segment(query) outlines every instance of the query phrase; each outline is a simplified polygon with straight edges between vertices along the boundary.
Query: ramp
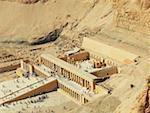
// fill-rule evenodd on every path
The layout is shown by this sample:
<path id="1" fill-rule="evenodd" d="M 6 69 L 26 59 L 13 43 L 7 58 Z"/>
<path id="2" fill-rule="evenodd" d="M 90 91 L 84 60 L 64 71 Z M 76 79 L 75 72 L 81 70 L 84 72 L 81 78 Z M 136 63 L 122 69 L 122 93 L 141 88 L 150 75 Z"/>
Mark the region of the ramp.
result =
<path id="1" fill-rule="evenodd" d="M 27 98 L 33 96 L 44 93 L 45 92 L 47 92 L 52 91 L 57 89 L 57 80 L 55 78 L 51 77 L 46 77 L 48 78 L 40 79 L 30 78 L 30 80 L 25 80 L 25 78 L 20 78 L 19 80 L 13 81 L 15 80 L 7 81 L 7 82 L 2 84 L 1 86 L 0 84 L 1 89 L 0 96 L 0 105 L 5 103 L 9 103 L 15 101 Z M 18 83 L 15 81 L 19 81 L 24 83 L 19 83 Z M 10 84 L 11 86 L 11 87 L 9 86 Z M 20 84 L 20 86 L 18 85 Z"/>

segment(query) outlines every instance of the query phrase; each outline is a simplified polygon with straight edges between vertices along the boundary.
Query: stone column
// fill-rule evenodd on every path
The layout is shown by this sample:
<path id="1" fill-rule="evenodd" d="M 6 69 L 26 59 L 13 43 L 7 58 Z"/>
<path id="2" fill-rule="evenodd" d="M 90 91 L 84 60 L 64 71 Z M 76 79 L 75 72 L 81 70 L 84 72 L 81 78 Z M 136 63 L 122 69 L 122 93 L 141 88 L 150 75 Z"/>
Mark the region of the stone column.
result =
<path id="1" fill-rule="evenodd" d="M 93 91 L 94 91 L 95 87 L 95 83 L 94 82 L 90 82 L 90 90 Z"/>
<path id="2" fill-rule="evenodd" d="M 41 63 L 41 57 L 38 58 L 39 63 Z"/>
<path id="3" fill-rule="evenodd" d="M 84 96 L 82 94 L 80 97 L 80 101 L 83 105 L 84 103 Z"/>
<path id="4" fill-rule="evenodd" d="M 24 68 L 23 63 L 24 63 L 23 60 L 20 61 L 21 65 L 21 69 L 23 69 Z"/>
<path id="5" fill-rule="evenodd" d="M 29 66 L 29 73 L 32 74 L 33 74 L 33 68 L 30 64 Z"/>

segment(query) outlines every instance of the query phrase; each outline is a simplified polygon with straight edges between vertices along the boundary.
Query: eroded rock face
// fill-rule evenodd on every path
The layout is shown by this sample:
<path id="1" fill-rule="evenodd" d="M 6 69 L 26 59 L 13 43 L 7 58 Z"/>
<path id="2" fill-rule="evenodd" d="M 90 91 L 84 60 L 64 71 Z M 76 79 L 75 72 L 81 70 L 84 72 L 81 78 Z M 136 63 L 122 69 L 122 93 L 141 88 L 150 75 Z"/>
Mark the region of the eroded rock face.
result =
<path id="1" fill-rule="evenodd" d="M 140 113 L 150 113 L 150 76 L 147 81 L 148 82 L 146 87 L 145 88 L 143 92 L 141 92 L 141 93 L 137 99 L 139 105 L 136 106 L 133 110 L 133 111 L 137 109 L 139 109 L 135 112 Z"/>
<path id="2" fill-rule="evenodd" d="M 27 4 L 35 3 L 39 1 L 40 0 L 19 0 L 19 2 Z"/>
<path id="3" fill-rule="evenodd" d="M 149 11 L 150 5 L 150 0 L 130 0 L 132 1 L 126 0 L 130 2 L 125 2 L 125 0 L 119 0 L 119 2 L 117 1 L 115 1 L 116 6 L 118 6 L 116 12 L 117 10 L 116 22 L 115 20 L 117 28 L 118 27 L 122 27 L 120 28 L 126 29 L 130 31 L 133 31 L 142 33 L 147 34 L 149 35 L 150 33 L 150 9 Z"/>
<path id="4" fill-rule="evenodd" d="M 48 1 L 49 0 L 11 0 L 11 2 L 17 2 L 25 4 L 32 4 L 36 3 L 40 1 L 44 3 Z M 4 1 L 10 1 L 8 0 L 1 0 Z"/>
<path id="5" fill-rule="evenodd" d="M 59 37 L 61 32 L 62 32 L 63 28 L 59 28 L 61 29 L 55 29 L 55 30 L 50 32 L 48 35 L 38 38 L 32 38 L 34 39 L 27 41 L 30 43 L 28 44 L 34 45 L 43 44 L 49 42 L 54 41 Z"/>
<path id="6" fill-rule="evenodd" d="M 150 7 L 150 0 L 137 0 L 139 3 L 141 8 L 145 9 L 149 9 Z"/>
<path id="7" fill-rule="evenodd" d="M 131 2 L 134 4 L 136 4 L 142 9 L 149 9 L 150 7 L 150 0 L 132 0 Z"/>
<path id="8" fill-rule="evenodd" d="M 20 0 L 21 3 L 30 4 L 36 3 L 40 1 L 44 3 L 48 1 L 49 0 Z"/>

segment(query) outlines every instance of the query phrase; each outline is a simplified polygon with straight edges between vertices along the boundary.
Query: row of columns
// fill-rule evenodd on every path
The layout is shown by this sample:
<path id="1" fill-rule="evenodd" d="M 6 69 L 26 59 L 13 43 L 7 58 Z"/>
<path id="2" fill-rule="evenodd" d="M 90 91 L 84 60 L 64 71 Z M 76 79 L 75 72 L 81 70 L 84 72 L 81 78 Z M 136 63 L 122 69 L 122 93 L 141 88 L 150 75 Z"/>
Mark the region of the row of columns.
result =
<path id="1" fill-rule="evenodd" d="M 59 82 L 59 86 L 58 84 L 59 88 L 63 90 L 67 93 L 72 97 L 79 101 L 81 101 L 81 97 L 80 94 L 79 94 L 67 87 L 60 83 Z"/>
<path id="2" fill-rule="evenodd" d="M 105 64 L 111 66 L 116 66 L 117 64 L 117 63 L 110 59 L 97 56 L 93 54 L 91 54 L 91 58 L 92 56 L 93 58 L 98 60 L 102 62 L 103 62 L 107 63 Z"/>
<path id="3" fill-rule="evenodd" d="M 74 58 L 67 57 L 67 62 L 71 64 L 74 64 L 75 66 L 75 62 Z"/>
<path id="4" fill-rule="evenodd" d="M 90 82 L 72 73 L 67 71 L 68 70 L 64 70 L 65 72 L 65 74 L 62 74 L 67 76 L 64 76 L 75 82 L 82 86 L 88 88 L 86 89 L 90 89 Z"/>
<path id="5" fill-rule="evenodd" d="M 41 63 L 50 68 L 50 69 L 54 69 L 54 67 L 53 63 L 50 62 L 43 58 L 41 58 Z"/>
<path id="6" fill-rule="evenodd" d="M 21 61 L 21 69 L 23 69 L 27 71 L 31 74 L 33 73 L 33 69 L 32 65 L 28 64 L 22 60 Z"/>
<path id="7" fill-rule="evenodd" d="M 72 73 L 61 67 L 57 66 L 57 65 L 52 63 L 49 61 L 45 59 L 41 58 L 41 63 L 53 70 L 56 71 L 57 71 L 58 74 L 62 75 L 67 78 L 75 82 L 84 87 L 85 87 L 90 90 L 94 90 L 93 87 L 94 89 L 92 81 L 91 83 L 87 80 L 80 77 L 79 76 Z"/>
<path id="8" fill-rule="evenodd" d="M 82 103 L 84 103 L 88 102 L 87 98 L 86 100 L 85 97 L 80 94 L 79 94 L 71 89 L 67 87 L 60 83 L 58 85 L 60 89 L 61 89 L 67 93 L 72 97 L 78 101 Z"/>

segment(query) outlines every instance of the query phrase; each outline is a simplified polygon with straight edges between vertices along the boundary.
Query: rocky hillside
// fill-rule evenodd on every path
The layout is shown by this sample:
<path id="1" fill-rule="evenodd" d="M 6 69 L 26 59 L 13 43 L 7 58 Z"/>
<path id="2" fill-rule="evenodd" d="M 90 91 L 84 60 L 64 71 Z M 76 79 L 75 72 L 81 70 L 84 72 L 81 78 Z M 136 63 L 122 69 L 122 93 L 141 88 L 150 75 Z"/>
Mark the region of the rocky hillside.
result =
<path id="1" fill-rule="evenodd" d="M 14 2 L 0 1 L 0 37 L 1 41 L 4 40 L 26 40 L 30 39 L 39 38 L 46 35 L 56 29 L 69 23 L 70 24 L 74 24 L 74 25 L 84 17 L 90 10 L 93 6 L 95 2 L 91 0 L 86 0 L 82 1 L 78 0 L 50 0 L 44 3 L 40 2 L 32 4 L 24 4 L 16 2 Z"/>
<path id="2" fill-rule="evenodd" d="M 141 33 L 136 35 L 140 43 L 142 41 L 147 42 L 147 40 L 145 39 L 140 40 L 139 37 L 149 37 L 144 34 L 150 34 L 149 25 L 149 4 L 148 0 L 119 0 L 118 2 L 113 0 L 83 0 L 85 1 L 77 0 L 49 0 L 43 1 L 39 0 L 26 0 L 22 1 L 12 0 L 2 0 L 0 3 L 0 36 L 1 42 L 24 42 L 28 41 L 28 42 L 37 44 L 43 42 L 51 41 L 50 38 L 52 33 L 53 39 L 56 39 L 61 36 L 66 37 L 70 39 L 80 39 L 80 37 L 87 36 L 95 35 L 99 34 L 108 35 L 108 36 L 118 32 L 118 33 L 122 32 L 127 35 L 127 32 L 119 29 L 115 30 L 116 26 L 119 26 L 119 28 L 128 29 L 131 31 L 136 31 L 137 34 L 140 30 Z M 124 20 L 129 20 L 129 19 L 133 20 L 133 24 L 131 23 L 132 26 L 128 26 L 129 22 L 123 22 L 124 25 L 120 22 L 121 18 L 119 17 L 124 17 Z M 140 19 L 139 23 L 134 21 L 138 21 L 138 18 L 143 18 L 144 19 Z M 133 33 L 127 36 L 131 35 L 136 36 Z M 143 46 L 144 44 L 137 44 Z M 135 26 L 134 23 L 138 23 Z M 144 29 L 143 26 L 147 26 Z"/>

